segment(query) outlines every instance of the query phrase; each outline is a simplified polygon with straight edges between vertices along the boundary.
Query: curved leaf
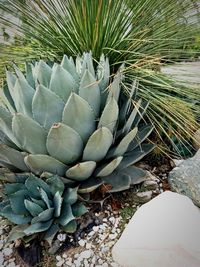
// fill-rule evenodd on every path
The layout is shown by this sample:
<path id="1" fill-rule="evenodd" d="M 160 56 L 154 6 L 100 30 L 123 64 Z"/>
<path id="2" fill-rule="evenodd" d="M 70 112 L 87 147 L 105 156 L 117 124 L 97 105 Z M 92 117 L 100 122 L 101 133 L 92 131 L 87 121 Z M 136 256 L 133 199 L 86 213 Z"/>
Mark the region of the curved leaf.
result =
<path id="1" fill-rule="evenodd" d="M 85 193 L 89 193 L 93 191 L 103 184 L 103 183 L 102 179 L 101 179 L 97 177 L 92 177 L 86 180 L 87 181 L 82 182 L 78 190 L 78 193 L 85 194 Z"/>
<path id="2" fill-rule="evenodd" d="M 76 165 L 70 168 L 66 171 L 66 176 L 72 179 L 77 181 L 81 181 L 86 179 L 90 177 L 92 174 L 96 166 L 96 162 L 92 161 L 86 161 L 88 162 L 83 162 L 79 163 Z"/>
<path id="3" fill-rule="evenodd" d="M 46 146 L 46 135 L 47 135 L 44 129 L 36 122 L 32 119 L 25 116 L 21 114 L 16 114 L 13 116 L 12 127 L 12 128 L 14 135 L 20 144 L 23 149 L 24 150 L 30 153 L 35 154 L 45 154 L 47 153 Z"/>
<path id="4" fill-rule="evenodd" d="M 3 210 L 0 210 L 0 215 L 6 218 L 11 222 L 15 224 L 21 225 L 26 224 L 30 222 L 32 218 L 31 216 L 17 215 L 19 214 L 14 213 L 10 206 L 11 205 L 7 205 Z"/>
<path id="5" fill-rule="evenodd" d="M 38 178 L 31 174 L 25 182 L 25 185 L 26 187 L 29 191 L 31 195 L 31 197 L 36 198 L 36 199 L 40 198 L 40 195 L 39 188 L 41 188 L 49 195 L 47 196 L 51 196 L 51 192 L 49 186 L 40 178 Z"/>
<path id="6" fill-rule="evenodd" d="M 118 146 L 116 148 L 113 153 L 113 156 L 123 156 L 126 151 L 127 151 L 128 147 L 131 142 L 135 137 L 138 131 L 138 128 L 136 127 L 128 133 L 120 142 Z"/>
<path id="7" fill-rule="evenodd" d="M 37 84 L 41 84 L 45 86 L 45 87 L 49 87 L 49 85 L 51 77 L 52 69 L 42 60 L 40 60 L 38 64 L 34 67 L 33 71 L 33 75 L 35 80 Z"/>
<path id="8" fill-rule="evenodd" d="M 65 105 L 61 98 L 59 97 L 53 92 L 49 90 L 42 85 L 39 85 L 36 90 L 35 94 L 33 98 L 32 108 L 33 112 L 33 116 L 36 121 L 45 128 L 49 130 L 52 125 L 61 121 L 62 117 L 62 113 Z"/>
<path id="9" fill-rule="evenodd" d="M 30 214 L 34 217 L 39 215 L 43 210 L 41 206 L 29 200 L 25 199 L 24 202 L 26 208 Z"/>
<path id="10" fill-rule="evenodd" d="M 39 175 L 44 172 L 50 172 L 54 174 L 58 174 L 59 176 L 63 176 L 68 168 L 68 167 L 59 161 L 47 155 L 30 155 L 24 158 L 26 165 L 30 168 L 32 172 L 38 175 Z"/>
<path id="11" fill-rule="evenodd" d="M 31 225 L 27 228 L 24 231 L 25 234 L 27 235 L 31 235 L 35 233 L 47 231 L 45 230 L 49 229 L 52 224 L 53 220 L 51 220 L 47 222 L 41 222 L 35 223 Z"/>
<path id="12" fill-rule="evenodd" d="M 26 198 L 27 196 L 28 198 L 28 190 L 22 190 L 18 191 L 10 195 L 9 198 L 11 207 L 14 213 L 16 213 L 20 215 L 29 215 L 29 213 L 26 208 L 24 202 Z"/>
<path id="13" fill-rule="evenodd" d="M 72 206 L 72 212 L 75 217 L 79 217 L 83 215 L 88 212 L 88 210 L 82 202 L 78 202 L 73 205 Z"/>
<path id="14" fill-rule="evenodd" d="M 103 126 L 108 128 L 111 132 L 112 134 L 114 130 L 118 119 L 119 110 L 118 105 L 114 97 L 111 97 L 109 101 L 106 105 L 103 111 L 98 124 L 98 128 Z"/>
<path id="15" fill-rule="evenodd" d="M 102 177 L 110 175 L 118 166 L 122 160 L 124 158 L 120 156 L 121 157 L 118 157 L 114 159 L 109 163 L 107 165 L 103 165 L 98 171 L 97 169 L 96 176 L 98 177 Z"/>
<path id="16" fill-rule="evenodd" d="M 118 104 L 118 102 L 121 88 L 120 86 L 121 80 L 121 75 L 119 71 L 114 77 L 113 81 L 110 85 L 109 92 L 107 99 L 107 103 L 109 101 L 111 97 L 115 97 L 114 98 Z"/>
<path id="17" fill-rule="evenodd" d="M 24 171 L 28 171 L 29 169 L 24 162 L 25 155 L 18 151 L 5 145 L 0 144 L 0 160 L 5 162 L 16 167 L 18 169 Z"/>
<path id="18" fill-rule="evenodd" d="M 112 144 L 113 138 L 112 134 L 109 129 L 108 129 L 105 127 L 101 127 L 92 134 L 89 139 L 87 143 L 83 152 L 83 161 L 99 161 L 103 159 L 107 153 L 109 149 Z"/>
<path id="19" fill-rule="evenodd" d="M 48 184 L 52 194 L 53 194 L 53 195 L 57 193 L 55 192 L 59 192 L 62 195 L 64 191 L 65 187 L 63 182 L 62 181 L 59 177 L 60 176 L 54 175 L 52 176 L 46 180 L 47 185 Z"/>
<path id="20" fill-rule="evenodd" d="M 71 205 L 75 203 L 76 203 L 78 197 L 77 193 L 78 187 L 74 187 L 76 188 L 66 188 L 66 189 L 63 196 L 63 202 L 65 206 L 65 204 L 69 204 Z"/>
<path id="21" fill-rule="evenodd" d="M 39 222 L 43 222 L 48 221 L 53 217 L 54 209 L 55 208 L 51 208 L 47 209 L 41 212 L 38 216 L 33 218 L 31 222 L 32 224 L 32 225 Z"/>
<path id="22" fill-rule="evenodd" d="M 50 155 L 62 162 L 68 164 L 68 163 L 72 163 L 74 162 L 81 156 L 83 148 L 83 142 L 80 136 L 75 130 L 68 126 L 62 123 L 58 123 L 53 125 L 50 130 L 47 137 L 47 144 L 46 142 L 47 149 Z"/>
<path id="23" fill-rule="evenodd" d="M 25 79 L 18 78 L 16 81 L 14 88 L 13 100 L 17 111 L 29 117 L 32 117 L 32 101 L 35 91 L 28 83 Z"/>
<path id="24" fill-rule="evenodd" d="M 88 102 L 90 106 L 91 106 L 95 113 L 96 117 L 98 117 L 100 108 L 100 92 L 98 84 L 96 80 L 93 76 L 89 71 L 90 70 L 86 70 L 81 80 L 79 90 L 79 95 Z"/>
<path id="25" fill-rule="evenodd" d="M 54 205 L 54 209 L 55 209 L 54 215 L 55 217 L 59 217 L 61 212 L 61 209 L 63 198 L 62 198 L 60 193 L 58 192 L 56 192 L 56 195 L 55 193 L 53 201 Z"/>
<path id="26" fill-rule="evenodd" d="M 150 135 L 154 128 L 152 125 L 146 125 L 139 131 L 138 132 L 138 133 L 136 137 L 130 144 L 128 150 L 133 150 L 138 146 Z"/>
<path id="27" fill-rule="evenodd" d="M 103 183 L 106 184 L 112 185 L 112 190 L 111 188 L 108 192 L 112 193 L 117 192 L 123 191 L 129 189 L 131 184 L 131 179 L 128 175 L 121 173 L 119 174 L 114 172 L 110 175 L 106 177 L 104 177 L 101 179 L 105 182 Z"/>
<path id="28" fill-rule="evenodd" d="M 71 206 L 68 204 L 62 203 L 65 205 L 62 205 L 62 208 L 61 215 L 58 220 L 61 225 L 63 226 L 67 225 L 70 221 L 74 220 L 74 217 L 72 213 Z"/>
<path id="29" fill-rule="evenodd" d="M 59 230 L 59 226 L 56 224 L 52 224 L 51 226 L 46 233 L 44 237 L 44 241 L 45 239 L 49 244 L 50 245 L 51 245 L 53 240 L 55 236 Z"/>
<path id="30" fill-rule="evenodd" d="M 62 227 L 63 231 L 65 231 L 67 233 L 74 233 L 75 232 L 77 228 L 77 224 L 76 220 L 73 220 L 71 221 L 66 225 Z"/>
<path id="31" fill-rule="evenodd" d="M 76 85 L 75 81 L 71 74 L 60 65 L 58 63 L 54 69 L 53 69 L 51 78 L 50 83 L 50 90 L 51 90 L 57 95 L 65 102 L 66 102 L 69 97 L 71 93 L 71 92 L 75 91 Z"/>
<path id="32" fill-rule="evenodd" d="M 77 132 L 78 132 L 84 142 L 86 142 L 89 136 L 94 132 L 95 128 L 95 116 L 93 111 L 89 104 L 82 98 L 74 93 L 72 93 L 67 102 L 64 109 L 63 113 L 62 122 L 72 128 Z"/>
<path id="33" fill-rule="evenodd" d="M 61 65 L 64 69 L 70 73 L 76 82 L 76 84 L 79 84 L 79 76 L 76 70 L 76 67 L 72 58 L 70 56 L 70 60 L 66 55 L 64 55 L 62 60 Z"/>

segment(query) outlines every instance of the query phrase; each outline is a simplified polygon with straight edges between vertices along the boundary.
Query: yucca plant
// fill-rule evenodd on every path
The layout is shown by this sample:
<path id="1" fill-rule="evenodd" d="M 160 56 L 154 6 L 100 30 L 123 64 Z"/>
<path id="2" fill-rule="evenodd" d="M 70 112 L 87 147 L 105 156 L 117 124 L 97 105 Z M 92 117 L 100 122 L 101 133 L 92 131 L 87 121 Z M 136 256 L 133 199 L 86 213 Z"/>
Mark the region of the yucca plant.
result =
<path id="1" fill-rule="evenodd" d="M 192 43 L 199 29 L 198 19 L 199 13 L 197 4 L 198 0 L 167 0 L 163 1 L 157 0 L 114 0 L 110 1 L 98 0 L 84 0 L 76 1 L 72 0 L 40 1 L 17 1 L 7 0 L 6 3 L 0 4 L 0 9 L 10 14 L 21 17 L 22 23 L 18 24 L 4 16 L 1 20 L 4 25 L 9 25 L 30 40 L 25 49 L 23 44 L 18 47 L 8 46 L 3 48 L 2 54 L 7 56 L 7 60 L 2 60 L 2 65 L 14 60 L 20 62 L 28 58 L 38 58 L 38 54 L 44 58 L 48 55 L 51 60 L 55 58 L 59 61 L 64 53 L 74 57 L 78 54 L 91 50 L 96 61 L 102 53 L 109 57 L 113 74 L 121 63 L 125 61 L 130 77 L 130 81 L 139 78 L 142 90 L 139 91 L 139 96 L 150 102 L 148 113 L 149 119 L 153 121 L 163 146 L 169 144 L 178 154 L 179 151 L 168 132 L 168 128 L 172 126 L 173 137 L 182 140 L 187 136 L 193 138 L 193 133 L 199 126 L 193 119 L 194 115 L 188 116 L 179 107 L 180 101 L 188 108 L 198 114 L 200 109 L 192 104 L 195 100 L 200 101 L 200 91 L 186 86 L 180 86 L 171 79 L 167 79 L 157 71 L 162 63 L 181 59 L 182 54 L 187 55 L 187 51 L 182 49 Z M 177 100 L 177 105 L 171 104 Z M 164 135 L 164 140 L 160 137 Z M 30 48 L 33 43 L 33 49 Z"/>
<path id="2" fill-rule="evenodd" d="M 29 173 L 17 174 L 8 174 L 4 173 L 2 178 L 8 181 L 12 181 L 12 183 L 5 184 L 4 192 L 5 194 L 4 199 L 0 205 L 0 215 L 7 219 L 10 222 L 17 226 L 14 227 L 9 235 L 8 240 L 9 242 L 20 238 L 29 237 L 34 238 L 40 233 L 40 239 L 47 240 L 51 244 L 52 240 L 59 230 L 62 230 L 68 233 L 72 233 L 75 232 L 77 225 L 76 218 L 84 214 L 87 210 L 85 206 L 80 202 L 78 200 L 77 187 L 73 188 L 66 187 L 61 179 L 55 175 L 48 178 L 45 183 L 41 178 L 34 177 L 34 175 Z"/>
<path id="3" fill-rule="evenodd" d="M 138 125 L 149 103 L 135 98 L 138 84 L 134 81 L 129 98 L 120 98 L 120 94 L 123 83 L 123 76 L 121 70 L 117 73 L 109 84 L 110 75 L 109 62 L 103 55 L 95 73 L 91 54 L 85 53 L 83 58 L 77 57 L 75 65 L 72 59 L 64 56 L 61 65 L 56 63 L 51 67 L 41 60 L 33 65 L 27 65 L 25 76 L 19 69 L 15 67 L 16 75 L 7 70 L 7 83 L 4 88 L 2 104 L 0 108 L 0 127 L 1 133 L 0 156 L 0 164 L 16 172 L 21 171 L 25 172 L 30 171 L 36 175 L 44 175 L 44 173 L 51 173 L 60 176 L 65 184 L 71 186 L 78 186 L 78 193 L 89 193 L 103 184 L 111 184 L 110 192 L 114 192 L 128 189 L 131 184 L 137 183 L 145 179 L 146 172 L 133 166 L 132 165 L 146 155 L 155 147 L 151 144 L 142 144 L 152 131 L 153 126 L 144 124 Z"/>

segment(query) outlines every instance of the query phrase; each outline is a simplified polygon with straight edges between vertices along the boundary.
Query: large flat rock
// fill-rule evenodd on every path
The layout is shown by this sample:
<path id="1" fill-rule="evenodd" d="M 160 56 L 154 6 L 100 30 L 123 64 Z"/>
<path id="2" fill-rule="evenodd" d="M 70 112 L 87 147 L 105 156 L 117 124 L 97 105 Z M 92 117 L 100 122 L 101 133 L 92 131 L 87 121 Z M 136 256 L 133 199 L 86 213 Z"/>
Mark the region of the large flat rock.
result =
<path id="1" fill-rule="evenodd" d="M 168 179 L 171 189 L 176 192 L 179 193 L 183 194 L 191 198 L 196 205 L 200 207 L 200 149 L 199 149 L 195 156 L 186 160 L 184 160 L 176 167 L 169 173 Z"/>
<path id="2" fill-rule="evenodd" d="M 186 197 L 173 192 L 167 191 L 158 196 L 140 208 L 134 215 L 120 238 L 114 246 L 112 252 L 114 260 L 124 267 L 200 267 L 200 210 L 194 205 L 190 199 Z"/>

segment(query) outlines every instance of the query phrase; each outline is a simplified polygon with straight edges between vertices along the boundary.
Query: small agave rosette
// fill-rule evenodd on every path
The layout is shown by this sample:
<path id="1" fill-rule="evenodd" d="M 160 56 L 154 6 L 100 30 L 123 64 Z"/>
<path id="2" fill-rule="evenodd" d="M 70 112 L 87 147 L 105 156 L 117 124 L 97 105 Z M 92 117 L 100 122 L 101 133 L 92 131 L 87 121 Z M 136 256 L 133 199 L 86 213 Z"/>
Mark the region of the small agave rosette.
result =
<path id="1" fill-rule="evenodd" d="M 0 205 L 0 215 L 4 217 L 17 226 L 13 228 L 9 236 L 8 241 L 12 241 L 25 236 L 31 236 L 39 233 L 44 235 L 40 236 L 51 243 L 54 237 L 59 230 L 62 230 L 68 233 L 71 233 L 75 231 L 77 226 L 76 218 L 84 214 L 87 210 L 83 204 L 78 201 L 77 188 L 65 188 L 64 184 L 58 176 L 53 176 L 44 181 L 40 178 L 38 178 L 31 174 L 29 174 L 28 178 L 25 177 L 19 181 L 14 183 L 9 183 L 5 185 L 5 198 Z"/>

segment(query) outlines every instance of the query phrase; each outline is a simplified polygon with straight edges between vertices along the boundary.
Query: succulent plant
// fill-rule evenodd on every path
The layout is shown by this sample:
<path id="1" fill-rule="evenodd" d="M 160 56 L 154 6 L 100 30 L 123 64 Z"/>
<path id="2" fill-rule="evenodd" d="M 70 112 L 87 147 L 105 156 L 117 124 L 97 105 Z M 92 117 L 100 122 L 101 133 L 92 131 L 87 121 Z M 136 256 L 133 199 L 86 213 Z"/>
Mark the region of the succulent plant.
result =
<path id="1" fill-rule="evenodd" d="M 12 178 L 14 183 L 7 183 L 4 188 L 5 194 L 4 200 L 0 203 L 0 215 L 4 217 L 17 226 L 13 228 L 8 239 L 10 241 L 27 236 L 31 236 L 39 233 L 43 233 L 42 237 L 50 243 L 53 239 L 57 232 L 61 229 L 69 233 L 75 232 L 77 224 L 75 219 L 88 211 L 83 204 L 84 203 L 78 201 L 77 187 L 73 188 L 66 187 L 60 178 L 55 175 L 48 178 L 45 183 L 41 178 L 38 178 L 32 174 L 26 173 L 19 175 L 13 175 Z"/>
<path id="2" fill-rule="evenodd" d="M 111 184 L 110 193 L 127 189 L 132 184 L 140 182 L 146 177 L 146 172 L 132 165 L 149 153 L 153 148 L 153 144 L 142 144 L 154 127 L 144 124 L 140 127 L 139 123 L 148 105 L 146 101 L 136 98 L 138 83 L 134 81 L 129 95 L 125 98 L 120 94 L 124 79 L 122 67 L 110 81 L 109 61 L 102 56 L 95 72 L 91 54 L 86 52 L 82 57 L 76 57 L 76 65 L 71 57 L 64 56 L 61 64 L 54 63 L 52 67 L 41 60 L 33 64 L 27 64 L 25 75 L 15 66 L 15 74 L 7 70 L 7 84 L 3 87 L 0 111 L 0 164 L 15 172 L 31 172 L 39 176 L 45 173 L 57 174 L 67 186 L 79 186 L 78 193 L 89 193 L 102 184 Z"/>

